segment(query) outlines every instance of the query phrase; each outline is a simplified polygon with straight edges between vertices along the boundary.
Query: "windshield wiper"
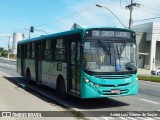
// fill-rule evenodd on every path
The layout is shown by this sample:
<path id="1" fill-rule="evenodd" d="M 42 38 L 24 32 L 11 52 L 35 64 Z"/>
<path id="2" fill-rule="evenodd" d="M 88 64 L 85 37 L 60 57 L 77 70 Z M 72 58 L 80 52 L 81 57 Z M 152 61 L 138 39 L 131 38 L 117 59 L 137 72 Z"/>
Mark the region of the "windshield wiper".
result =
<path id="1" fill-rule="evenodd" d="M 124 49 L 125 49 L 126 43 L 122 44 L 120 47 L 120 49 L 118 49 L 118 45 L 116 44 L 117 51 L 118 53 L 119 58 L 120 57 Z"/>
<path id="2" fill-rule="evenodd" d="M 109 50 L 107 49 L 106 48 L 106 47 L 101 40 L 97 40 L 97 42 L 103 49 L 108 55 L 111 55 L 110 50 L 110 46 L 109 45 Z"/>
<path id="3" fill-rule="evenodd" d="M 103 49 L 106 53 L 107 54 L 110 56 L 110 66 L 111 64 L 111 54 L 110 45 L 108 45 L 109 49 L 106 48 L 106 47 L 101 40 L 97 40 L 97 42 Z"/>

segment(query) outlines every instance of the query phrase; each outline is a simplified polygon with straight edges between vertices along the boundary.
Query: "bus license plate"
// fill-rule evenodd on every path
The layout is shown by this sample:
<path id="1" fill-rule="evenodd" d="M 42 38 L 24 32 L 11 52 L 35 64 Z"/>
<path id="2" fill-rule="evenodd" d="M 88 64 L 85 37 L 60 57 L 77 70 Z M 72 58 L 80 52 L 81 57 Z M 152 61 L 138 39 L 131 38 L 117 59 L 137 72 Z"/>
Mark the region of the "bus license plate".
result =
<path id="1" fill-rule="evenodd" d="M 111 90 L 111 93 L 114 94 L 119 94 L 120 92 L 120 90 Z"/>

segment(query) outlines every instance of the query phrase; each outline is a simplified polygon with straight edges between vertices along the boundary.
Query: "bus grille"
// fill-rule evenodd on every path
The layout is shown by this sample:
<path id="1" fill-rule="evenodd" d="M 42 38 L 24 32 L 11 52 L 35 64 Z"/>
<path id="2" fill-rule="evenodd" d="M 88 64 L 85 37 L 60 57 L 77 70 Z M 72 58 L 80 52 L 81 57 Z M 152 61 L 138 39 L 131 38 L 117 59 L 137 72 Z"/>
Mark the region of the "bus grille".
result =
<path id="1" fill-rule="evenodd" d="M 111 91 L 103 90 L 102 93 L 104 95 L 117 95 L 122 94 L 126 94 L 130 91 L 127 89 L 123 89 L 125 90 L 120 90 L 120 93 L 118 94 L 111 93 Z"/>
<path id="2" fill-rule="evenodd" d="M 102 84 L 99 86 L 106 87 L 113 87 L 126 86 L 130 84 L 131 83 L 128 83 L 124 84 L 118 84 L 117 86 L 115 85 L 106 85 Z"/>
<path id="3" fill-rule="evenodd" d="M 134 75 L 128 74 L 130 75 L 95 75 L 96 78 L 105 79 L 112 79 L 110 80 L 114 79 L 112 80 L 117 79 L 123 79 L 130 78 Z"/>

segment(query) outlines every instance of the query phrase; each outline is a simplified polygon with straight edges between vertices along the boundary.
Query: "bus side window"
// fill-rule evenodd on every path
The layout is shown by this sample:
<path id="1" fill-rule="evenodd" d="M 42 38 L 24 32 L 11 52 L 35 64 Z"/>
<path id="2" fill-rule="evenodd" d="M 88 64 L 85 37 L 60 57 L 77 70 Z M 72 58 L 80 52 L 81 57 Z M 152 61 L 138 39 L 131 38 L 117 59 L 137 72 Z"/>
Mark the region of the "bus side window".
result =
<path id="1" fill-rule="evenodd" d="M 27 45 L 27 58 L 30 58 L 31 48 L 31 44 L 29 42 Z"/>
<path id="2" fill-rule="evenodd" d="M 51 60 L 52 58 L 52 51 L 51 44 L 51 40 L 47 40 L 45 43 L 44 50 L 44 59 L 47 60 Z"/>
<path id="3" fill-rule="evenodd" d="M 31 46 L 31 58 L 35 58 L 35 43 L 32 43 Z"/>
<path id="4" fill-rule="evenodd" d="M 65 43 L 63 39 L 57 39 L 56 43 L 55 54 L 55 59 L 61 60 L 65 60 Z"/>
<path id="5" fill-rule="evenodd" d="M 21 45 L 18 45 L 17 53 L 17 57 L 20 58 L 21 58 Z"/>

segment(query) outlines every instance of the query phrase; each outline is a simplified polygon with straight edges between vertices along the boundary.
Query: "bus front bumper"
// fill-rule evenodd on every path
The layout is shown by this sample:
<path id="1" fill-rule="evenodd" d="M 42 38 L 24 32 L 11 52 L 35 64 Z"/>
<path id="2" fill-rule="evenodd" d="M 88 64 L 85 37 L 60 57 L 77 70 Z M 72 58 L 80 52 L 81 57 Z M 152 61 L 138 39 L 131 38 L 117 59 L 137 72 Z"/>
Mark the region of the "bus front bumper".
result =
<path id="1" fill-rule="evenodd" d="M 109 97 L 124 96 L 134 95 L 138 94 L 138 80 L 136 80 L 134 84 L 130 85 L 132 84 L 126 86 L 116 87 L 105 87 L 99 86 L 98 88 L 95 86 L 93 86 L 93 87 L 87 84 L 86 84 L 82 87 L 83 91 L 82 92 L 81 97 L 85 99 L 86 98 L 102 98 Z M 115 90 L 117 90 L 120 92 L 118 93 L 113 93 L 111 92 Z"/>

